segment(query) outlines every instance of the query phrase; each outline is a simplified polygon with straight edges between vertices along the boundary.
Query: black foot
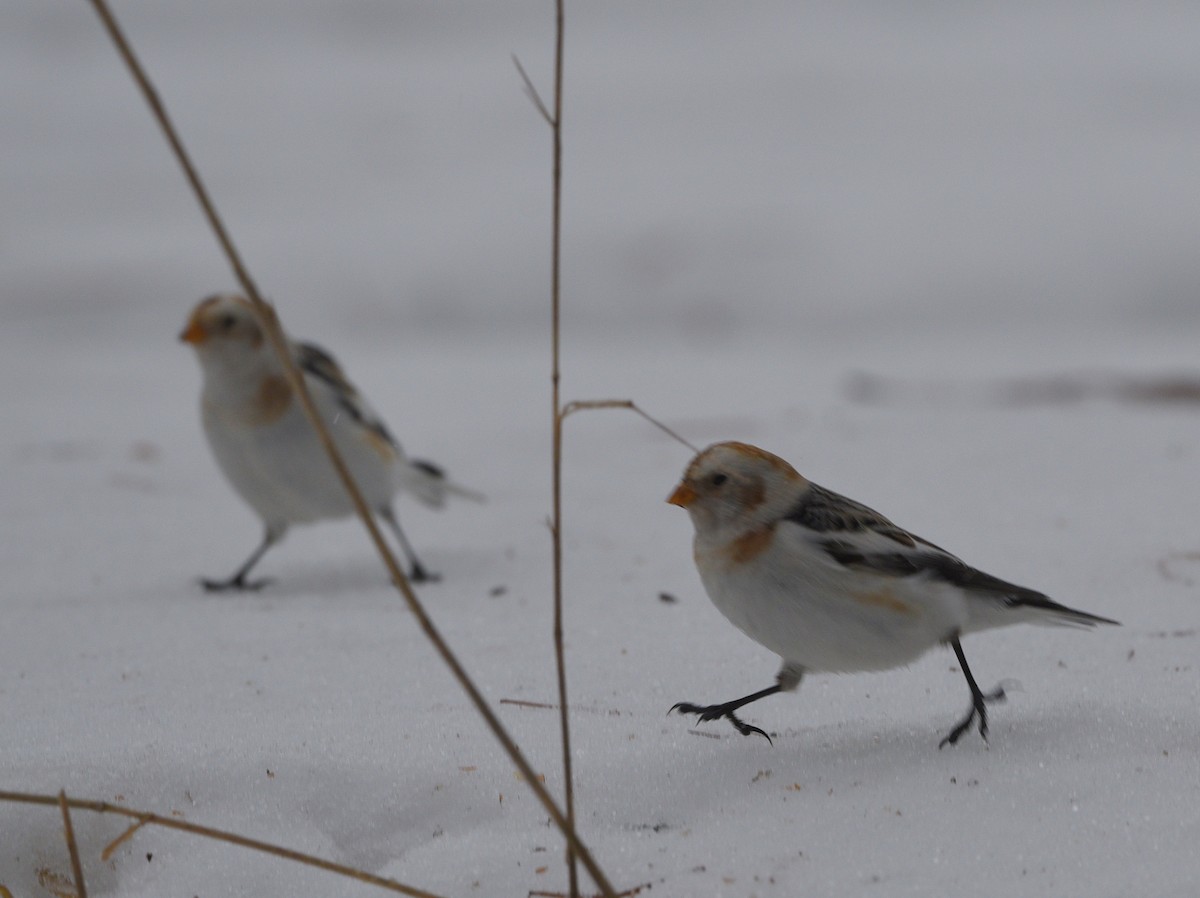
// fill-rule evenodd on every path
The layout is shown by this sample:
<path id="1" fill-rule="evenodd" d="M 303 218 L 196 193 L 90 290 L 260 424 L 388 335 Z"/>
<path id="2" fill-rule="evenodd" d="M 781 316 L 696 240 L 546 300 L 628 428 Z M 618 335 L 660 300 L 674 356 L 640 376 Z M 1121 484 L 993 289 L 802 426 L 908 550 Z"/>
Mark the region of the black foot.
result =
<path id="1" fill-rule="evenodd" d="M 746 723 L 736 716 L 735 709 L 741 705 L 733 703 L 721 705 L 701 706 L 685 702 L 678 703 L 671 708 L 668 713 L 677 711 L 683 714 L 698 714 L 698 722 L 705 722 L 723 718 L 729 720 L 736 730 L 741 734 L 745 736 L 756 734 L 763 736 L 767 741 L 773 745 L 771 738 L 764 730 Z"/>
<path id="2" fill-rule="evenodd" d="M 978 730 L 981 737 L 987 742 L 988 725 L 986 705 L 993 703 L 1000 703 L 1005 700 L 1006 694 L 1003 687 L 998 687 L 991 692 L 986 694 L 980 693 L 974 696 L 972 710 L 952 730 L 939 744 L 939 749 L 944 748 L 947 744 L 954 745 L 965 732 L 970 729 L 972 723 L 978 718 Z"/>
<path id="3" fill-rule="evenodd" d="M 248 581 L 243 577 L 239 576 L 224 580 L 219 580 L 200 579 L 200 583 L 206 592 L 249 591 L 257 591 L 273 581 L 270 577 L 252 581 Z"/>
<path id="4" fill-rule="evenodd" d="M 440 573 L 427 571 L 424 567 L 418 564 L 414 564 L 409 575 L 409 580 L 414 583 L 430 583 L 439 582 L 442 578 Z"/>

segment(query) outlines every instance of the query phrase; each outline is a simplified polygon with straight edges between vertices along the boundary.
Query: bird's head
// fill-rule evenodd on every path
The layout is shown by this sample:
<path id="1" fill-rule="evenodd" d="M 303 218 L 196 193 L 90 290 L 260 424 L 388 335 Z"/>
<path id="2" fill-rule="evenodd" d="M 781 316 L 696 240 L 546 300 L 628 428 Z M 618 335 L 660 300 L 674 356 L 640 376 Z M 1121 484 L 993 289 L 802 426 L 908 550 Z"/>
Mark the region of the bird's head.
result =
<path id="1" fill-rule="evenodd" d="M 198 352 L 229 350 L 235 347 L 243 350 L 260 348 L 264 341 L 263 329 L 251 304 L 238 294 L 215 294 L 204 299 L 195 306 L 180 337 L 181 341 L 191 344 Z"/>
<path id="2" fill-rule="evenodd" d="M 783 459 L 749 444 L 737 442 L 722 442 L 710 446 L 698 454 L 688 466 L 681 481 L 667 501 L 688 511 L 698 532 L 733 531 L 748 531 L 772 522 L 784 515 L 807 485 L 807 481 Z"/>

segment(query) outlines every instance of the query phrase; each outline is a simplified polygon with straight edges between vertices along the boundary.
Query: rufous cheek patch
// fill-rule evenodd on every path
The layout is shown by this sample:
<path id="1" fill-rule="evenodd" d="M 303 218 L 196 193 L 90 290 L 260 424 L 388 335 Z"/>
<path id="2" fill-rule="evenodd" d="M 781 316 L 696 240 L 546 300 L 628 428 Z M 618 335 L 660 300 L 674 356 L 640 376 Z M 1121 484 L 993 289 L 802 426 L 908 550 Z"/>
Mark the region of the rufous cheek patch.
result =
<path id="1" fill-rule="evenodd" d="M 766 497 L 766 488 L 764 482 L 759 478 L 755 478 L 753 482 L 745 485 L 741 490 L 740 498 L 743 505 L 746 510 L 751 510 L 756 508 L 762 504 Z"/>

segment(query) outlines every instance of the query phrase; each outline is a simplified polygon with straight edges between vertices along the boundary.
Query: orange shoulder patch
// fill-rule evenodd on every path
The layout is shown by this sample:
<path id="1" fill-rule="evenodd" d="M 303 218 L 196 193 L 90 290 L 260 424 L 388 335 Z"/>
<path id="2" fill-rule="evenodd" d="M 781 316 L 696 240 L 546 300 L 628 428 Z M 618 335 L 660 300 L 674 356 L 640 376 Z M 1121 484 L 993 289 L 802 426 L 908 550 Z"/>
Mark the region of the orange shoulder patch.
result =
<path id="1" fill-rule="evenodd" d="M 284 375 L 270 375 L 264 378 L 255 397 L 254 410 L 255 424 L 269 424 L 279 419 L 290 407 L 292 399 L 292 390 Z"/>
<path id="2" fill-rule="evenodd" d="M 751 561 L 759 556 L 769 548 L 774 536 L 774 525 L 768 525 L 761 528 L 750 531 L 732 541 L 726 548 L 726 554 L 733 563 L 744 564 Z"/>

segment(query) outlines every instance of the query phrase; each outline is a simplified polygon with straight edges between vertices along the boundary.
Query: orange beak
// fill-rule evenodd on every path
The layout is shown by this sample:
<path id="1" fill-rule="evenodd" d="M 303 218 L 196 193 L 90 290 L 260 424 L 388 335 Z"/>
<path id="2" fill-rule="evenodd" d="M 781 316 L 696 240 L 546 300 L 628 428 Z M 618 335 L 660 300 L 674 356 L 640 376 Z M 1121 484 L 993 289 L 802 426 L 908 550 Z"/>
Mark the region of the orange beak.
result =
<path id="1" fill-rule="evenodd" d="M 687 509 L 696 499 L 697 495 L 692 487 L 685 482 L 681 482 L 666 501 L 669 503 Z"/>
<path id="2" fill-rule="evenodd" d="M 184 342 L 192 344 L 199 344 L 204 342 L 208 337 L 207 332 L 197 318 L 193 317 L 189 322 L 187 327 L 180 334 L 179 339 Z"/>

